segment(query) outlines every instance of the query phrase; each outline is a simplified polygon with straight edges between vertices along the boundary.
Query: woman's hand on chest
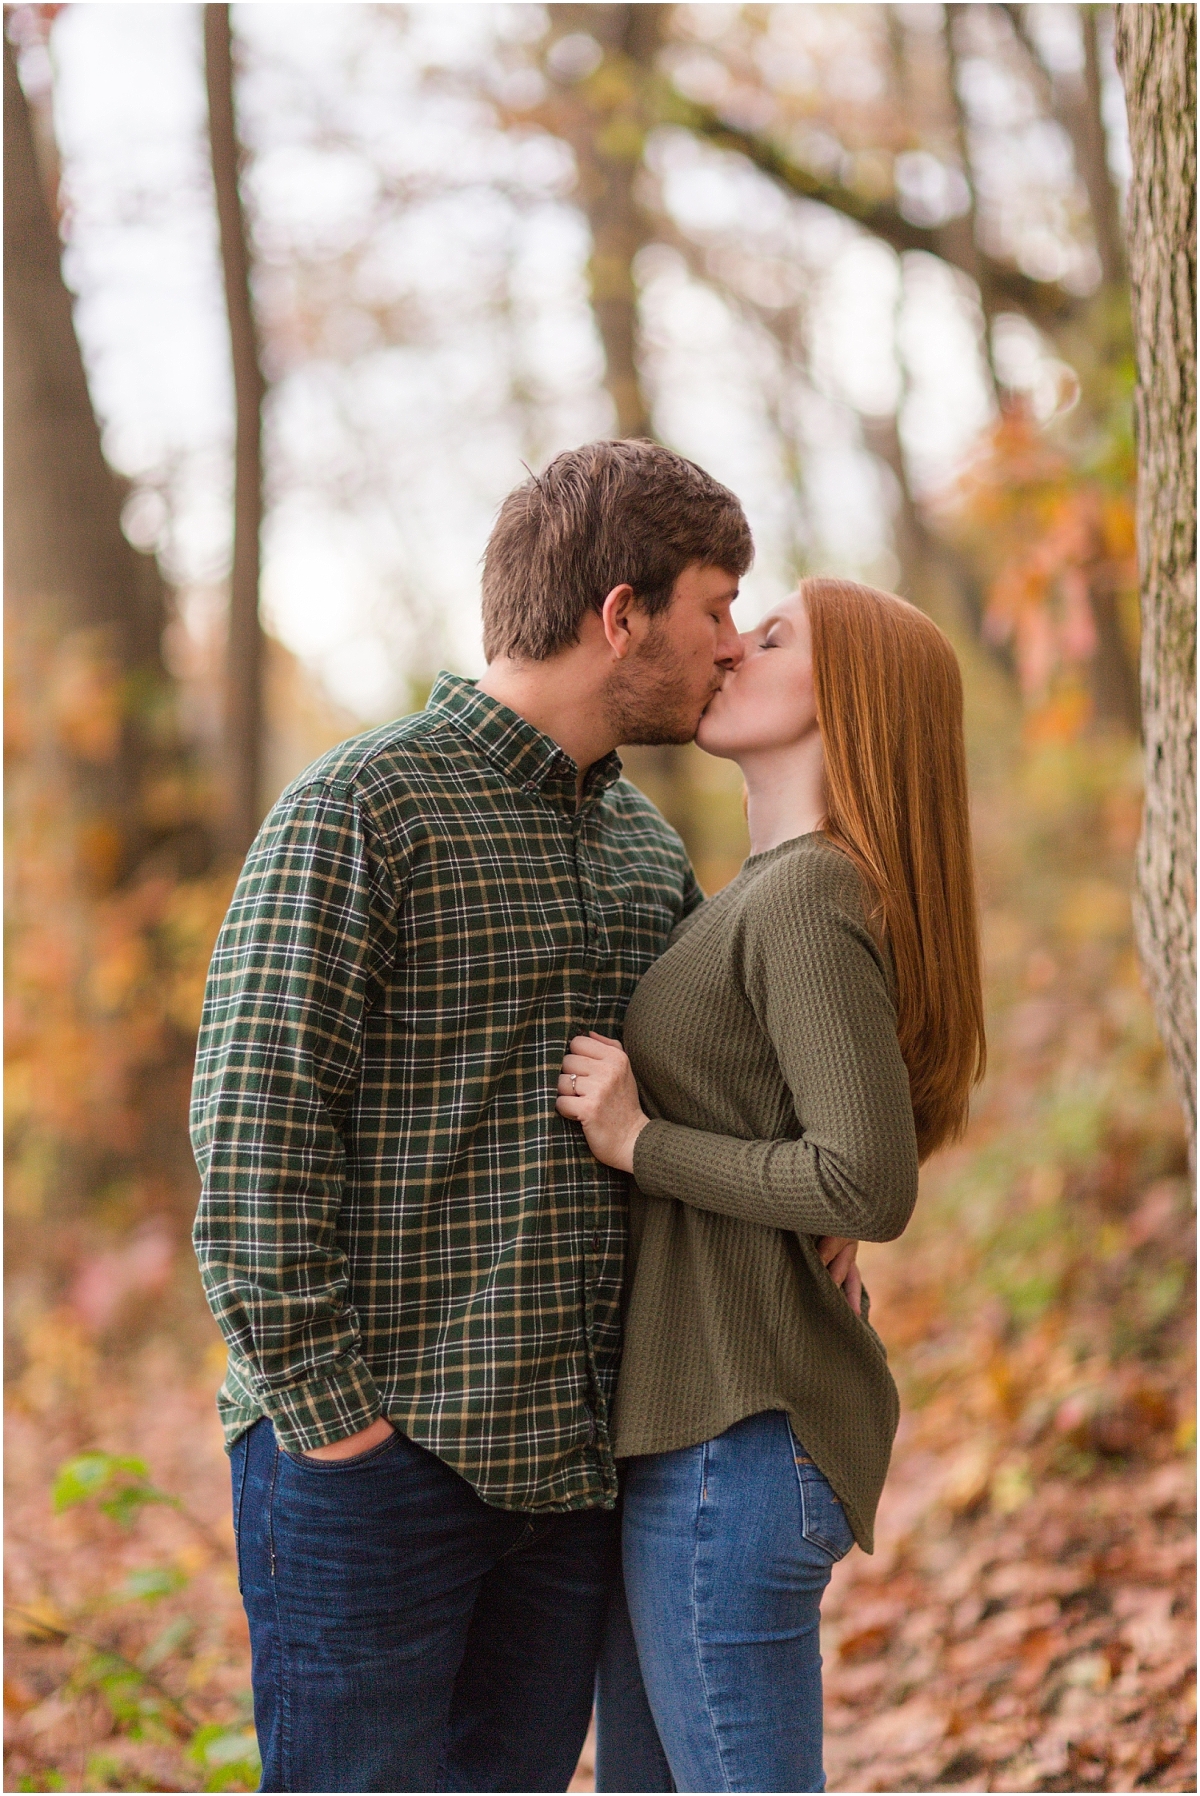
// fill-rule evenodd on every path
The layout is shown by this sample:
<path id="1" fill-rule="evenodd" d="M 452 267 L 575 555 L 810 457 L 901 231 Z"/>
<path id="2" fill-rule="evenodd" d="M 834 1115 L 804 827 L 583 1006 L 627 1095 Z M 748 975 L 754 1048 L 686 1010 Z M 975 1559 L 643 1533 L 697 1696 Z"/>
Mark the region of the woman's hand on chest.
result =
<path id="1" fill-rule="evenodd" d="M 557 1085 L 556 1108 L 559 1114 L 582 1125 L 591 1153 L 604 1164 L 631 1174 L 635 1141 L 649 1119 L 643 1112 L 630 1062 L 619 1042 L 593 1031 L 573 1038 L 563 1062 Z"/>

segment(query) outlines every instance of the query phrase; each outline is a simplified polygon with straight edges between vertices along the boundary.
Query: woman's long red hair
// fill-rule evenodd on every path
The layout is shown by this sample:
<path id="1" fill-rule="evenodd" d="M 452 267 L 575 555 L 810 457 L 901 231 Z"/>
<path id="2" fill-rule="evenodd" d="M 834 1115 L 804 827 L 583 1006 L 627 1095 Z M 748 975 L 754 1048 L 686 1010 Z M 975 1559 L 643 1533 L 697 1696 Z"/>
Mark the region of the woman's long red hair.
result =
<path id="1" fill-rule="evenodd" d="M 899 1044 L 908 1071 L 920 1159 L 963 1133 L 970 1089 L 982 1077 L 986 1060 L 976 896 L 968 809 L 961 675 L 952 645 L 927 615 L 897 596 L 849 581 L 810 576 L 799 584 L 811 627 L 815 703 L 825 759 L 827 800 L 826 835 L 858 865 L 875 897 L 897 975 Z"/>

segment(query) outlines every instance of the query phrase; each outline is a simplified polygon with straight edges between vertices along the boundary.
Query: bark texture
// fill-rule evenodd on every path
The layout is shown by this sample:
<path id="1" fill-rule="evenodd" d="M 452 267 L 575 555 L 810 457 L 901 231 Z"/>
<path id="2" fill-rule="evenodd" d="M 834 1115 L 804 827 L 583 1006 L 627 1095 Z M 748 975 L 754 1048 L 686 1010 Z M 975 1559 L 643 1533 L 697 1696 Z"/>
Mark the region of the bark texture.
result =
<path id="1" fill-rule="evenodd" d="M 1196 13 L 1194 5 L 1133 5 L 1117 7 L 1116 52 L 1126 92 L 1133 169 L 1127 219 L 1137 373 L 1136 418 L 1139 472 L 1138 526 L 1142 632 L 1141 676 L 1145 750 L 1145 813 L 1138 853 L 1136 917 L 1140 949 L 1159 1024 L 1187 1115 L 1193 1162 L 1195 1157 L 1196 563 Z"/>
<path id="2" fill-rule="evenodd" d="M 240 188 L 241 150 L 236 125 L 232 36 L 229 5 L 204 6 L 206 75 L 211 158 L 231 347 L 236 419 L 234 521 L 227 659 L 226 753 L 229 785 L 228 844 L 232 854 L 244 856 L 261 822 L 264 716 L 263 692 L 265 659 L 259 610 L 260 538 L 263 510 L 262 481 L 262 409 L 266 391 L 252 300 L 250 251 Z"/>

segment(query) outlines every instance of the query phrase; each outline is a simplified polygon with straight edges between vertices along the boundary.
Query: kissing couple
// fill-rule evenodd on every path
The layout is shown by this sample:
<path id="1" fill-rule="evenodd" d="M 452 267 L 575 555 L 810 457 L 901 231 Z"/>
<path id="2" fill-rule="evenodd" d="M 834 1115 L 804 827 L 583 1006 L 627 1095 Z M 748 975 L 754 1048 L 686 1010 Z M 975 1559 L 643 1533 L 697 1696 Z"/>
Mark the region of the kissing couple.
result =
<path id="1" fill-rule="evenodd" d="M 824 1789 L 818 1607 L 833 1566 L 856 1542 L 869 1553 L 899 1405 L 855 1262 L 858 1241 L 896 1238 L 911 1216 L 920 1160 L 960 1131 L 984 1049 L 958 666 L 948 641 L 927 617 L 898 597 L 841 579 L 810 578 L 745 635 L 730 620 L 752 539 L 737 498 L 687 459 L 635 439 L 564 452 L 503 501 L 483 559 L 484 678 L 440 675 L 424 710 L 340 745 L 283 792 L 252 845 L 212 958 L 196 1069 L 192 1138 L 204 1183 L 194 1239 L 209 1302 L 229 1349 L 219 1406 L 231 1459 L 239 1580 L 249 1621 L 263 1791 L 565 1791 L 595 1706 L 600 1791 L 814 1791 Z M 678 836 L 622 773 L 617 746 L 692 741 L 744 773 L 751 851 L 734 881 L 706 901 Z"/>

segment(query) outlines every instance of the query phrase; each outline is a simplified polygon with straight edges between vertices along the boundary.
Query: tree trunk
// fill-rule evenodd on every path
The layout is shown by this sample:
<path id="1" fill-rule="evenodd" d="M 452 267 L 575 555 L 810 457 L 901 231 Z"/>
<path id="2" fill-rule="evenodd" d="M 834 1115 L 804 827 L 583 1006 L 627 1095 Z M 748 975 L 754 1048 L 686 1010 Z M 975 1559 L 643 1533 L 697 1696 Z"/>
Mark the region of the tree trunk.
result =
<path id="1" fill-rule="evenodd" d="M 15 677 L 88 692 L 87 715 L 59 712 L 43 751 L 62 762 L 76 812 L 80 878 L 101 889 L 120 883 L 165 833 L 143 818 L 141 783 L 149 759 L 163 755 L 162 716 L 171 687 L 160 655 L 167 596 L 154 559 L 135 550 L 122 533 L 120 519 L 125 490 L 105 461 L 73 321 L 71 298 L 62 278 L 59 240 L 39 170 L 28 104 L 19 82 L 13 49 L 4 39 L 4 248 L 5 254 L 4 583 Z"/>
<path id="2" fill-rule="evenodd" d="M 1050 111 L 1070 137 L 1076 169 L 1086 189 L 1104 287 L 1111 292 L 1124 290 L 1126 274 L 1118 192 L 1107 160 L 1107 140 L 1103 117 L 1098 14 L 1101 8 L 1088 3 L 1077 7 L 1084 58 L 1082 78 L 1062 77 L 1046 64 L 1026 21 L 1027 7 L 1007 3 L 1003 7 Z"/>
<path id="3" fill-rule="evenodd" d="M 949 100 L 959 160 L 968 193 L 968 208 L 965 223 L 970 233 L 965 255 L 969 271 L 979 291 L 980 311 L 980 344 L 982 368 L 993 402 L 999 407 L 1003 399 L 995 368 L 993 342 L 993 325 L 998 310 L 987 266 L 981 252 L 976 179 L 967 112 L 963 97 L 961 62 L 962 15 L 969 10 L 963 5 L 947 4 L 943 9 L 943 39 Z"/>
<path id="4" fill-rule="evenodd" d="M 1081 6 L 1081 26 L 1085 55 L 1084 93 L 1077 112 L 1072 138 L 1077 164 L 1086 186 L 1104 286 L 1111 291 L 1123 288 L 1127 278 L 1118 193 L 1107 161 L 1107 145 L 1102 106 L 1102 86 L 1097 5 Z"/>
<path id="5" fill-rule="evenodd" d="M 1184 1103 L 1193 1160 L 1195 1151 L 1195 959 L 1196 399 L 1196 14 L 1194 5 L 1130 5 L 1117 7 L 1116 52 L 1126 92 L 1132 164 L 1128 209 L 1128 240 L 1137 376 L 1135 408 L 1139 471 L 1138 523 L 1142 630 L 1141 680 L 1145 753 L 1145 812 L 1138 853 L 1136 917 L 1140 950 L 1159 1025 Z"/>
<path id="6" fill-rule="evenodd" d="M 179 877 L 195 876 L 209 864 L 211 846 L 189 760 L 178 735 L 173 686 L 160 651 L 168 598 L 154 558 L 136 552 L 120 530 L 125 487 L 104 460 L 61 264 L 59 240 L 12 48 L 4 41 L 5 452 L 5 655 L 9 678 L 6 808 L 9 969 L 7 1055 L 15 1086 L 38 1093 L 37 1103 L 14 1106 L 6 1142 L 10 1189 L 27 1274 L 52 1284 L 78 1247 L 77 1224 L 103 1215 L 112 1225 L 164 1207 L 166 1190 L 191 1192 L 184 1172 L 186 1095 L 194 1044 L 176 1018 Z M 32 1234 L 28 1225 L 40 1214 L 52 1227 Z M 189 892 L 189 903 L 204 902 L 202 882 Z"/>
<path id="7" fill-rule="evenodd" d="M 266 392 L 250 286 L 250 253 L 239 182 L 242 154 L 236 127 L 231 23 L 228 4 L 204 6 L 206 76 L 211 156 L 230 337 L 236 413 L 234 520 L 227 657 L 226 750 L 229 783 L 228 844 L 233 855 L 244 856 L 261 822 L 264 715 L 263 694 L 264 654 L 259 608 L 260 538 L 262 519 L 262 408 Z"/>
<path id="8" fill-rule="evenodd" d="M 593 310 L 605 354 L 605 383 L 615 406 L 617 437 L 652 437 L 654 432 L 638 362 L 638 302 L 632 263 L 654 233 L 636 194 L 646 130 L 645 87 L 662 40 L 667 5 L 594 5 L 559 4 L 549 7 L 554 39 L 581 32 L 595 38 L 605 60 L 586 79 L 563 86 L 567 107 L 566 131 L 575 154 L 579 178 L 579 198 L 593 238 L 588 272 Z"/>
<path id="9" fill-rule="evenodd" d="M 603 58 L 583 79 L 559 78 L 559 127 L 574 149 L 579 178 L 578 197 L 591 231 L 589 274 L 593 312 L 605 354 L 605 384 L 614 405 L 618 438 L 656 436 L 640 367 L 638 295 L 633 265 L 638 251 L 655 238 L 655 227 L 638 198 L 646 132 L 653 120 L 654 61 L 663 42 L 670 6 L 655 4 L 551 4 L 551 68 L 553 43 L 578 32 L 595 39 Z M 627 746 L 622 752 L 627 774 L 652 797 L 694 853 L 695 792 L 684 747 Z"/>
<path id="10" fill-rule="evenodd" d="M 29 110 L 17 76 L 14 52 L 4 39 L 5 460 L 5 577 L 13 599 L 35 598 L 60 630 L 105 628 L 124 666 L 161 666 L 159 638 L 165 615 L 163 588 L 153 562 L 131 547 L 119 528 L 123 493 L 103 457 L 73 322 L 71 300 L 62 278 L 58 237 L 39 175 Z"/>

